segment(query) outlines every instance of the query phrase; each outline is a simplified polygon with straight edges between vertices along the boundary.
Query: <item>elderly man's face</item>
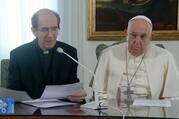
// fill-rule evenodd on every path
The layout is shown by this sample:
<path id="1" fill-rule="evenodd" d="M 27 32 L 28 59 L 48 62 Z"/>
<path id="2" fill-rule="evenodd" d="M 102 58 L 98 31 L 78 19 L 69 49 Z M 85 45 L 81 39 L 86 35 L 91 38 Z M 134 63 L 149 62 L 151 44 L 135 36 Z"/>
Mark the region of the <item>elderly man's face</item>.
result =
<path id="1" fill-rule="evenodd" d="M 136 57 L 144 53 L 148 44 L 150 43 L 151 37 L 151 27 L 149 23 L 144 20 L 140 19 L 134 19 L 136 20 L 132 20 L 129 27 L 128 28 L 127 33 L 128 45 L 128 49 L 131 55 L 136 56 Z"/>
<path id="2" fill-rule="evenodd" d="M 56 43 L 57 38 L 58 34 L 58 24 L 56 16 L 52 13 L 47 10 L 46 10 L 39 12 L 38 21 L 38 28 L 34 30 L 33 29 L 34 34 L 38 39 L 38 43 L 40 47 L 40 48 L 44 50 L 53 48 Z"/>

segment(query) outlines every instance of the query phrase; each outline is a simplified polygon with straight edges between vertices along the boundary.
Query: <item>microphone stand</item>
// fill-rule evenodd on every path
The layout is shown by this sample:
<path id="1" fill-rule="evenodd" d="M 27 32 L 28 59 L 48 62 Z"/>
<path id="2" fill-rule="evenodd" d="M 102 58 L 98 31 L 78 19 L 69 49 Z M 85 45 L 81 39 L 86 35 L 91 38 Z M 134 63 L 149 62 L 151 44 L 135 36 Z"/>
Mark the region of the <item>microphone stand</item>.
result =
<path id="1" fill-rule="evenodd" d="M 64 52 L 62 48 L 58 47 L 57 50 L 58 53 L 63 53 L 64 54 L 78 64 L 85 69 L 90 73 L 91 73 L 92 76 L 96 75 L 89 69 L 84 65 L 79 62 L 71 56 L 65 52 Z"/>

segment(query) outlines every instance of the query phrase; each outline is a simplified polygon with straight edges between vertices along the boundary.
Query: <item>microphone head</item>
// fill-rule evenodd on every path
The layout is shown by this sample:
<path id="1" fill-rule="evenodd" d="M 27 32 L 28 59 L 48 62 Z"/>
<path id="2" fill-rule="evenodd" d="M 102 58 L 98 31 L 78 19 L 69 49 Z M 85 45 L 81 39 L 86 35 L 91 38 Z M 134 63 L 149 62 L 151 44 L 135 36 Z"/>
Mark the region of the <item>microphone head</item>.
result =
<path id="1" fill-rule="evenodd" d="M 57 50 L 58 53 L 63 53 L 64 52 L 62 48 L 58 47 Z"/>

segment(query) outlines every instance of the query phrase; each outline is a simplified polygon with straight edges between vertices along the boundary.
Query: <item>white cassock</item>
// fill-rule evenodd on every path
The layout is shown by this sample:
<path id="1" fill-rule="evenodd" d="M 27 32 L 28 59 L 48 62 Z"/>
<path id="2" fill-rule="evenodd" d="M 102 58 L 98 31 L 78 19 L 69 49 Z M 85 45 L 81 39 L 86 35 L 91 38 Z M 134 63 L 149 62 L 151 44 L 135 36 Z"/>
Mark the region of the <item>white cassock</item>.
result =
<path id="1" fill-rule="evenodd" d="M 140 80 L 144 79 L 148 81 L 143 81 L 142 83 L 147 86 L 147 84 L 150 91 L 151 98 L 156 99 L 168 97 L 173 97 L 171 98 L 179 97 L 179 73 L 176 66 L 173 55 L 168 51 L 167 50 L 154 45 L 150 43 L 146 51 L 145 56 L 142 61 L 143 69 L 140 70 L 144 70 L 142 76 L 144 77 L 140 79 Z M 126 55 L 130 53 L 126 53 L 126 44 L 128 43 L 120 43 L 122 44 L 115 45 L 104 50 L 101 55 L 99 61 L 97 69 L 95 74 L 93 86 L 93 91 L 94 89 L 96 97 L 97 96 L 102 94 L 98 92 L 103 92 L 105 98 L 106 95 L 108 99 L 112 98 L 116 98 L 118 90 L 122 81 L 124 77 L 123 74 L 126 73 Z M 134 77 L 133 82 L 137 81 Z M 138 71 L 139 75 L 141 71 Z M 135 68 L 134 73 L 136 70 Z M 139 83 L 141 82 L 136 82 Z"/>

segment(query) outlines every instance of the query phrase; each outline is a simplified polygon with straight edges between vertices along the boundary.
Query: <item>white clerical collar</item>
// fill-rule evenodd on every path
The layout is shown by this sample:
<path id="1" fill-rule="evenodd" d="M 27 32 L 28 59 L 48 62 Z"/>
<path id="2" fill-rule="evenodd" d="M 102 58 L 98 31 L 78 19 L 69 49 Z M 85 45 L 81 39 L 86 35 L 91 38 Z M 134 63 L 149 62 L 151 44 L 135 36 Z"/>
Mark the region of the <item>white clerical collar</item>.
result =
<path id="1" fill-rule="evenodd" d="M 43 54 L 49 54 L 49 50 L 45 50 L 44 52 L 43 50 Z"/>
<path id="2" fill-rule="evenodd" d="M 128 55 L 129 59 L 141 59 L 144 55 L 144 53 L 143 53 L 140 55 L 136 57 L 137 56 L 134 56 L 130 53 L 128 53 L 129 57 Z"/>

